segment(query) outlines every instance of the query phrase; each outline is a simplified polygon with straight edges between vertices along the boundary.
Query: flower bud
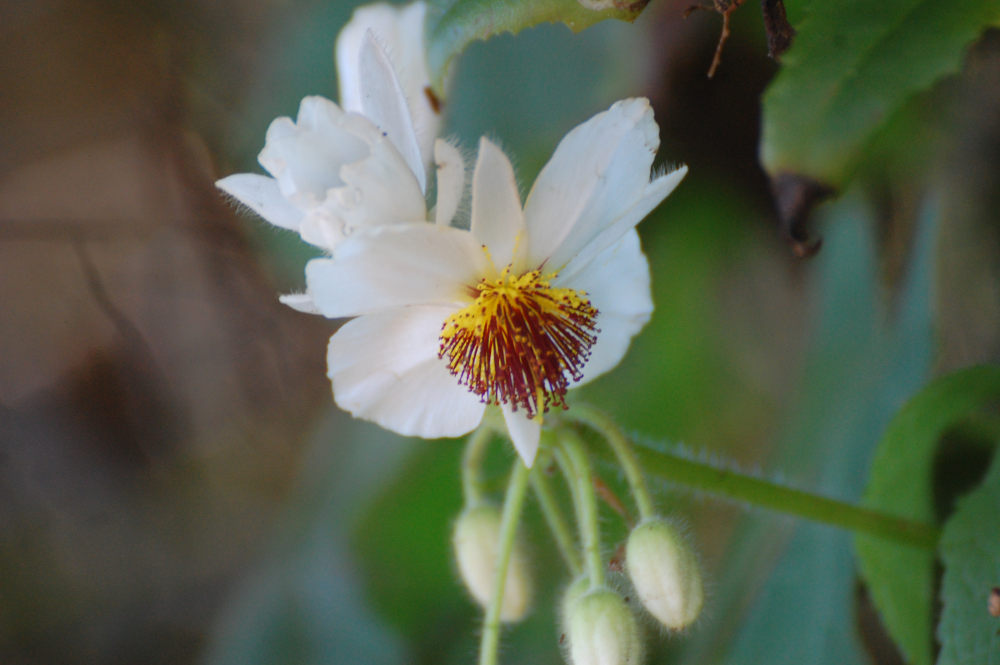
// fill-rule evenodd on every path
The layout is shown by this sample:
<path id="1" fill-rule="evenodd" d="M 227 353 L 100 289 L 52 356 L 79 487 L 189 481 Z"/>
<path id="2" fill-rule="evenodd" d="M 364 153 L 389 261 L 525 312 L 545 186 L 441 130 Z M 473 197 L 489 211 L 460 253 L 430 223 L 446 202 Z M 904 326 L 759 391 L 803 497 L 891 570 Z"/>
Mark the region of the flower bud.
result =
<path id="1" fill-rule="evenodd" d="M 501 511 L 493 504 L 480 504 L 465 509 L 459 517 L 454 526 L 452 542 L 462 580 L 474 599 L 484 608 L 488 605 L 492 597 L 500 546 Z M 528 566 L 528 558 L 519 543 L 515 541 L 509 561 L 500 618 L 504 622 L 518 621 L 527 614 L 532 596 L 532 584 Z"/>
<path id="2" fill-rule="evenodd" d="M 621 596 L 607 588 L 601 587 L 572 598 L 576 585 L 572 585 L 568 591 L 566 599 L 566 635 L 568 642 L 570 661 L 572 665 L 636 665 L 641 661 L 642 648 L 637 621 Z"/>
<path id="3" fill-rule="evenodd" d="M 704 595 L 702 578 L 696 556 L 684 539 L 670 523 L 660 517 L 641 522 L 630 534 L 626 547 L 626 566 L 640 600 L 645 608 L 666 627 L 673 629 L 683 629 L 692 623 L 698 616 L 703 605 Z"/>
<path id="4" fill-rule="evenodd" d="M 563 626 L 568 626 L 570 612 L 575 603 L 590 590 L 590 581 L 588 576 L 584 574 L 572 581 L 568 587 L 564 591 L 561 603 L 559 616 Z"/>

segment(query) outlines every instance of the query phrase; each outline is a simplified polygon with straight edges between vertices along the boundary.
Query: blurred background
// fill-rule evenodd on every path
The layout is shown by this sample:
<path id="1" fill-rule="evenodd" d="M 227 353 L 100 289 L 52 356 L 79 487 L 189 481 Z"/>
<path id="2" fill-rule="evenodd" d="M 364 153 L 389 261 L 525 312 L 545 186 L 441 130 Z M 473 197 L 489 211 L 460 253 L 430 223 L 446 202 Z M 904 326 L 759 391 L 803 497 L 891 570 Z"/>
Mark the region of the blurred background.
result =
<path id="1" fill-rule="evenodd" d="M 460 509 L 459 441 L 410 441 L 352 419 L 334 408 L 325 374 L 325 343 L 337 324 L 279 306 L 276 295 L 300 289 L 310 249 L 294 237 L 233 209 L 212 186 L 224 174 L 253 171 L 271 118 L 294 114 L 305 94 L 338 95 L 331 49 L 356 2 L 292 0 L 5 0 L 0 3 L 0 570 L 0 661 L 6 665 L 57 663 L 435 663 L 468 663 L 475 659 L 478 615 L 457 580 L 449 550 L 449 525 Z M 661 161 L 691 168 L 683 185 L 640 228 L 654 276 L 655 316 L 620 367 L 574 397 L 603 407 L 636 433 L 849 501 L 860 497 L 872 448 L 891 414 L 930 377 L 953 368 L 1000 358 L 1000 32 L 989 32 L 969 53 L 964 72 L 906 104 L 873 143 L 853 189 L 818 210 L 811 228 L 825 243 L 816 258 L 797 260 L 779 231 L 766 177 L 757 162 L 761 94 L 774 72 L 756 5 L 738 10 L 717 76 L 706 79 L 722 20 L 706 10 L 682 19 L 689 0 L 654 0 L 634 25 L 606 22 L 578 35 L 553 24 L 475 44 L 458 60 L 445 131 L 471 150 L 485 133 L 510 151 L 524 192 L 565 132 L 622 96 L 650 96 L 661 128 Z M 821 662 L 898 662 L 854 577 L 849 535 L 655 484 L 660 506 L 689 525 L 711 582 L 706 616 L 684 636 L 653 635 L 653 663 Z M 530 539 L 540 573 L 537 611 L 505 636 L 505 658 L 523 664 L 561 662 L 553 602 L 566 580 L 534 508 L 529 508 Z M 498 450 L 496 487 L 512 454 Z M 616 520 L 605 515 L 613 542 Z"/>

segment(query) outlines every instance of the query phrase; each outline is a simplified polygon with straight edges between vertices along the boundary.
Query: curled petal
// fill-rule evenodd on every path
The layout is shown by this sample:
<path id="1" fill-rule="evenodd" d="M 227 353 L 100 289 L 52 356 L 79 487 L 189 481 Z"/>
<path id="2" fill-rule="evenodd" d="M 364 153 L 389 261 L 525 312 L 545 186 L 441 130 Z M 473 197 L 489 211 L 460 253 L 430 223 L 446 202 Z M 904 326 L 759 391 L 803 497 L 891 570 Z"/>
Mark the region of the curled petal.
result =
<path id="1" fill-rule="evenodd" d="M 300 208 L 308 208 L 319 204 L 324 200 L 329 189 L 343 185 L 339 172 L 342 165 L 363 159 L 369 152 L 366 142 L 358 136 L 358 118 L 353 118 L 334 103 L 321 97 L 305 97 L 301 103 L 297 123 L 286 117 L 278 118 L 271 123 L 267 133 L 265 146 L 258 157 L 260 163 L 278 182 L 282 194 Z"/>
<path id="2" fill-rule="evenodd" d="M 304 241 L 331 252 L 346 236 L 344 220 L 339 216 L 337 209 L 330 210 L 330 205 L 313 209 L 303 219 L 299 229 L 300 235 Z"/>
<path id="3" fill-rule="evenodd" d="M 426 207 L 423 191 L 411 167 L 384 133 L 365 116 L 345 112 L 334 103 L 321 97 L 306 97 L 302 102 L 296 123 L 287 117 L 276 119 L 269 128 L 265 147 L 258 158 L 275 179 L 245 174 L 224 179 L 219 185 L 278 225 L 299 231 L 304 240 L 331 251 L 340 240 L 358 227 L 426 220 Z"/>
<path id="4" fill-rule="evenodd" d="M 480 421 L 485 407 L 476 396 L 460 385 L 448 371 L 445 363 L 437 357 L 440 326 L 451 310 L 439 307 L 414 307 L 360 317 L 348 322 L 331 338 L 328 350 L 328 372 L 337 404 L 357 417 L 372 421 L 383 427 L 404 435 L 431 438 L 460 436 L 474 429 Z"/>
<path id="5" fill-rule="evenodd" d="M 365 138 L 370 140 L 370 154 L 361 160 L 342 166 L 339 174 L 345 186 L 332 190 L 329 194 L 329 205 L 343 222 L 347 233 L 360 226 L 422 221 L 426 220 L 426 206 L 422 188 L 412 172 L 391 143 L 384 137 L 366 132 Z"/>

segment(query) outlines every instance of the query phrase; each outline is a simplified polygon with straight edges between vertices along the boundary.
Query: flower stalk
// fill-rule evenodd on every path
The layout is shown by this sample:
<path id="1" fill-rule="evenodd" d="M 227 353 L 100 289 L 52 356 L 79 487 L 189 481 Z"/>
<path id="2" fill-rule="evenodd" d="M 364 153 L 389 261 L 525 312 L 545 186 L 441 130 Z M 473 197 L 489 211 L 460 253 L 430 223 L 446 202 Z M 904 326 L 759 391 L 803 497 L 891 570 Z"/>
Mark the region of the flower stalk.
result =
<path id="1" fill-rule="evenodd" d="M 501 613 L 509 564 L 524 501 L 527 491 L 530 471 L 519 459 L 514 465 L 505 496 L 500 529 L 500 542 L 493 593 L 486 612 L 480 646 L 479 665 L 497 665 L 501 621 Z"/>
<path id="2" fill-rule="evenodd" d="M 586 572 L 588 576 L 591 589 L 604 585 L 605 580 L 603 563 L 600 550 L 600 534 L 597 511 L 597 500 L 593 483 L 592 468 L 583 443 L 577 434 L 570 430 L 564 430 L 560 434 L 557 458 L 561 451 L 563 458 L 561 465 L 573 490 Z"/>
<path id="3" fill-rule="evenodd" d="M 636 464 L 648 474 L 697 490 L 853 531 L 860 532 L 927 550 L 935 550 L 940 531 L 932 525 L 902 518 L 821 496 L 662 451 L 656 451 L 640 446 L 631 446 Z M 591 408 L 585 408 L 575 405 L 572 413 L 583 422 L 591 423 L 583 419 L 597 414 L 593 427 L 603 434 L 613 433 L 617 439 L 629 440 L 609 418 Z"/>
<path id="4" fill-rule="evenodd" d="M 655 515 L 655 509 L 641 467 L 629 440 L 606 414 L 586 405 L 575 405 L 569 414 L 571 418 L 590 427 L 599 432 L 610 446 L 624 472 L 639 513 L 639 521 L 650 519 Z"/>
<path id="5" fill-rule="evenodd" d="M 549 478 L 543 472 L 551 460 L 551 452 L 546 449 L 544 436 L 543 438 L 543 450 L 538 461 L 538 468 L 544 470 L 530 475 L 531 485 L 540 507 L 562 557 L 566 563 L 572 576 L 577 577 L 582 570 L 582 561 L 574 543 L 572 531 L 567 520 L 560 507 Z"/>

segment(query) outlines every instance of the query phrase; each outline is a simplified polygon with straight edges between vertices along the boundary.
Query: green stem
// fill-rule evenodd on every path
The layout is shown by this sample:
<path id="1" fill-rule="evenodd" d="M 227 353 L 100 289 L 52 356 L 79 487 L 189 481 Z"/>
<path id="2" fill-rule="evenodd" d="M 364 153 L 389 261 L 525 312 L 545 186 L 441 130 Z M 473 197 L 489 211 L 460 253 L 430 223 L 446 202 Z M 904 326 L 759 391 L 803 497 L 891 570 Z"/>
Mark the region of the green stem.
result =
<path id="1" fill-rule="evenodd" d="M 685 458 L 674 454 L 637 447 L 635 451 L 638 461 L 646 472 L 662 479 L 696 489 L 811 520 L 931 550 L 936 548 L 939 532 L 934 526 L 901 518 L 813 494 Z"/>
<path id="2" fill-rule="evenodd" d="M 581 512 L 580 503 L 582 499 L 579 495 L 579 489 L 578 485 L 575 481 L 575 474 L 574 467 L 570 461 L 562 447 L 557 445 L 553 449 L 553 455 L 557 463 L 569 490 L 573 508 L 574 514 L 578 516 Z"/>
<path id="3" fill-rule="evenodd" d="M 571 530 L 559 506 L 550 481 L 543 472 L 531 474 L 532 487 L 550 529 L 562 556 L 570 569 L 573 577 L 578 576 L 582 569 L 582 564 L 579 554 L 576 549 Z M 544 469 L 548 462 L 542 457 L 535 461 L 539 469 Z"/>
<path id="4" fill-rule="evenodd" d="M 625 435 L 607 415 L 586 405 L 575 405 L 568 414 L 571 418 L 592 428 L 601 434 L 613 450 L 624 472 L 639 511 L 640 521 L 653 517 L 655 510 L 642 470 L 632 446 Z"/>
<path id="5" fill-rule="evenodd" d="M 574 431 L 565 430 L 560 433 L 559 444 L 567 459 L 566 467 L 570 473 L 568 479 L 575 487 L 578 524 L 586 568 L 591 588 L 603 586 L 605 581 L 603 564 L 600 551 L 600 534 L 598 520 L 596 495 L 594 489 L 591 465 L 581 440 Z"/>
<path id="6" fill-rule="evenodd" d="M 485 492 L 483 484 L 481 471 L 485 452 L 487 445 L 493 438 L 494 431 L 490 426 L 482 425 L 470 436 L 464 450 L 461 466 L 462 474 L 463 497 L 467 506 L 474 505 L 480 502 Z"/>
<path id="7" fill-rule="evenodd" d="M 497 665 L 500 630 L 500 617 L 505 591 L 506 578 L 517 529 L 527 489 L 530 471 L 519 459 L 514 465 L 505 498 L 501 520 L 499 548 L 493 592 L 485 615 L 483 631 L 481 639 L 479 665 Z"/>

